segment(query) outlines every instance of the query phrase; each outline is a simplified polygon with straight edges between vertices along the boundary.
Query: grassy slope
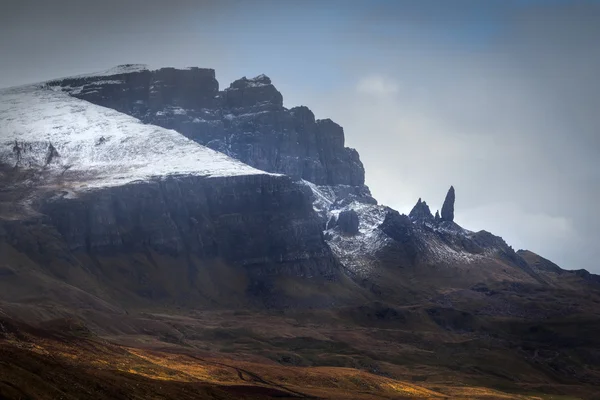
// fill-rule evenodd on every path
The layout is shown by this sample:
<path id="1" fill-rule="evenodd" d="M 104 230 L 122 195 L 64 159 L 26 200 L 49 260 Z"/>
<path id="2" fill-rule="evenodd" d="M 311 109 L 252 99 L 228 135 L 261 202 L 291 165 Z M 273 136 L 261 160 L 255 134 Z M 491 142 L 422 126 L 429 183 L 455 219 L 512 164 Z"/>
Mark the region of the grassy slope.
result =
<path id="1" fill-rule="evenodd" d="M 439 385 L 434 389 L 410 382 L 379 376 L 355 369 L 328 367 L 283 367 L 275 363 L 250 361 L 208 355 L 194 349 L 176 348 L 151 349 L 120 346 L 93 337 L 81 326 L 69 320 L 56 321 L 43 329 L 33 329 L 3 317 L 0 327 L 0 398 L 71 399 L 89 398 L 102 399 L 128 398 L 133 399 L 203 398 L 210 399 L 316 398 L 329 399 L 390 399 L 417 398 L 440 399 L 444 398 L 467 399 L 543 399 L 538 396 L 513 395 L 481 387 L 458 385 Z"/>

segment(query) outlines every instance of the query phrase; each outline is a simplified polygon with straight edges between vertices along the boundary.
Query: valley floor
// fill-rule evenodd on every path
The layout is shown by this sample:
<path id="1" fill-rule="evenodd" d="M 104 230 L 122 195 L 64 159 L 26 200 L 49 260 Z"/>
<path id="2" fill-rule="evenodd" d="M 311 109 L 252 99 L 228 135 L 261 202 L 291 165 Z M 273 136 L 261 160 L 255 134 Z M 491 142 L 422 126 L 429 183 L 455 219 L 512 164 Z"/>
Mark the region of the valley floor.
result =
<path id="1" fill-rule="evenodd" d="M 95 335 L 83 325 L 72 319 L 58 319 L 37 329 L 5 317 L 0 319 L 0 398 L 15 399 L 199 399 L 263 399 L 274 398 L 357 399 L 519 399 L 560 400 L 594 398 L 594 387 L 582 385 L 547 385 L 543 392 L 573 393 L 573 396 L 540 394 L 536 387 L 525 384 L 518 390 L 503 391 L 487 388 L 483 384 L 466 383 L 474 378 L 463 371 L 451 371 L 431 366 L 425 354 L 423 365 L 410 365 L 411 356 L 404 367 L 390 363 L 375 363 L 380 366 L 387 365 L 387 371 L 374 369 L 371 374 L 364 364 L 356 367 L 302 366 L 303 363 L 335 365 L 335 358 L 339 358 L 338 365 L 356 361 L 352 346 L 359 346 L 372 333 L 374 342 L 362 344 L 374 358 L 383 342 L 374 331 L 348 330 L 344 337 L 341 328 L 337 333 L 314 325 L 294 322 L 283 316 L 252 315 L 245 313 L 222 312 L 196 318 L 146 314 L 131 323 L 139 330 L 140 324 L 169 326 L 186 336 L 170 336 L 164 332 L 159 336 L 140 333 L 103 338 Z M 201 335 L 195 337 L 185 332 L 184 327 L 205 325 Z M 388 355 L 416 353 L 407 341 L 405 350 L 389 348 Z M 336 335 L 341 341 L 333 341 L 331 335 Z M 260 340 L 270 340 L 269 346 Z"/>

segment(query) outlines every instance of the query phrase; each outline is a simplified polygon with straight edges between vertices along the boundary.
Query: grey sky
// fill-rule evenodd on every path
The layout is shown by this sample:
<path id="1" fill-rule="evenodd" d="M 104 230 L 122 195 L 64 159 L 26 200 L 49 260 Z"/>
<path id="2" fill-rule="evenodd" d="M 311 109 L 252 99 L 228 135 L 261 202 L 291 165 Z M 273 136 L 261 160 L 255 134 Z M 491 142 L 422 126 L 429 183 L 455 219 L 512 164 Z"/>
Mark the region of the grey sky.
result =
<path id="1" fill-rule="evenodd" d="M 367 182 L 379 201 L 407 213 L 420 196 L 434 209 L 440 207 L 447 189 L 452 183 L 457 190 L 456 222 L 472 230 L 485 229 L 499 235 L 516 248 L 529 248 L 567 268 L 600 272 L 600 217 L 595 208 L 600 198 L 600 2 L 515 0 L 487 1 L 277 1 L 110 0 L 106 1 L 64 0 L 47 1 L 5 0 L 0 7 L 0 88 L 104 69 L 123 63 L 146 63 L 156 66 L 198 66 L 215 68 L 222 87 L 238 77 L 267 73 L 283 94 L 286 106 L 308 105 L 319 118 L 331 117 L 345 128 L 348 145 L 358 149 L 367 170 Z"/>

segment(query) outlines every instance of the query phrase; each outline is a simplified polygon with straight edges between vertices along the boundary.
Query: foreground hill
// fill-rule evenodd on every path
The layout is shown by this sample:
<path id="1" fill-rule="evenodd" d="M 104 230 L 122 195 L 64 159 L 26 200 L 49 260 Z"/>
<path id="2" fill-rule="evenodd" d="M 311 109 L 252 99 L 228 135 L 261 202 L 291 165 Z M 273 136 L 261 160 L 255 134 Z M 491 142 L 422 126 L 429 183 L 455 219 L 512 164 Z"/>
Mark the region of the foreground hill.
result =
<path id="1" fill-rule="evenodd" d="M 239 80 L 220 92 L 212 69 L 154 69 L 128 64 L 106 72 L 0 91 L 0 312 L 16 324 L 33 325 L 44 334 L 66 319 L 92 337 L 142 352 L 157 362 L 170 355 L 145 353 L 166 348 L 182 357 L 189 349 L 238 366 L 251 361 L 253 369 L 275 373 L 279 365 L 289 367 L 289 375 L 272 378 L 268 382 L 293 382 L 294 391 L 306 385 L 303 368 L 317 367 L 333 380 L 318 384 L 324 398 L 347 397 L 347 391 L 398 398 L 391 388 L 419 381 L 414 391 L 431 390 L 431 396 L 458 396 L 457 383 L 523 394 L 553 393 L 591 398 L 600 382 L 600 285 L 598 277 L 585 271 L 567 271 L 528 251 L 515 251 L 499 237 L 485 231 L 471 232 L 454 222 L 454 206 L 460 195 L 452 187 L 436 216 L 421 198 L 408 216 L 377 203 L 364 184 L 364 171 L 356 151 L 344 147 L 343 129 L 330 120 L 317 120 L 307 107 L 283 108 L 281 96 L 266 76 Z M 35 356 L 37 338 L 33 345 L 10 347 L 25 359 Z M 135 372 L 108 364 L 109 373 L 132 379 Z M 66 340 L 73 352 L 85 345 L 70 334 Z M 89 359 L 63 367 L 88 370 L 93 363 Z M 206 368 L 187 359 L 176 368 Z M 520 398 L 487 393 L 481 392 L 475 398 Z M 100 349 L 98 357 L 125 351 Z M 146 385 L 154 386 L 163 372 L 156 373 Z M 178 371 L 173 381 L 187 382 Z"/>

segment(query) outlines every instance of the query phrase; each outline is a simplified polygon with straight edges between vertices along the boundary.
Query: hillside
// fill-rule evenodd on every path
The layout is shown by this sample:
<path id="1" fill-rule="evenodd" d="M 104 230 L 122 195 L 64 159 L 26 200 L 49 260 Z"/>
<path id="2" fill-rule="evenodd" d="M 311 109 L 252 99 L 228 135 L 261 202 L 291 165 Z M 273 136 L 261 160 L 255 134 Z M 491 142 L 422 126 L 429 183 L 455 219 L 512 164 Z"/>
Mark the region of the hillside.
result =
<path id="1" fill-rule="evenodd" d="M 317 120 L 307 107 L 284 108 L 282 96 L 265 75 L 237 80 L 221 92 L 213 69 L 152 69 L 139 65 L 125 65 L 103 72 L 0 91 L 0 303 L 2 350 L 18 361 L 3 366 L 18 384 L 0 386 L 0 394 L 13 398 L 55 366 L 66 383 L 80 370 L 88 377 L 80 389 L 39 385 L 39 398 L 51 398 L 59 393 L 79 399 L 99 384 L 105 396 L 127 397 L 132 385 L 141 385 L 161 398 L 201 395 L 211 398 L 278 396 L 332 398 L 547 398 L 543 394 L 592 399 L 600 382 L 600 278 L 583 270 L 568 271 L 527 250 L 514 251 L 503 239 L 485 231 L 472 232 L 454 220 L 454 207 L 460 207 L 460 192 L 452 187 L 436 215 L 420 198 L 408 216 L 376 202 L 364 181 L 364 170 L 357 151 L 345 147 L 343 129 L 332 120 Z M 116 393 L 110 381 L 123 379 L 124 390 Z M 101 373 L 91 373 L 99 361 L 106 360 Z M 55 339 L 57 330 L 75 331 Z M 165 380 L 174 383 L 157 391 Z"/>

